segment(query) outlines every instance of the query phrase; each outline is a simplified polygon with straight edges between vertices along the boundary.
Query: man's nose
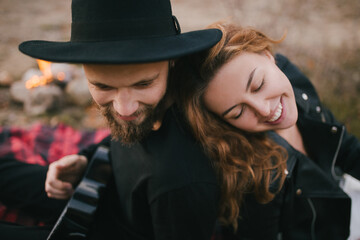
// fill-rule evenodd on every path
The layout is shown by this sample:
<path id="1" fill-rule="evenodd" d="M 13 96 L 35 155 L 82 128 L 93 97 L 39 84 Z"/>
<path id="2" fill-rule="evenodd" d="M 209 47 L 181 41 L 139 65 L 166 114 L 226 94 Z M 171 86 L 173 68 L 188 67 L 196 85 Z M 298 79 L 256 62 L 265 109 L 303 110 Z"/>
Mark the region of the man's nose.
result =
<path id="1" fill-rule="evenodd" d="M 139 106 L 138 100 L 137 102 L 130 90 L 125 89 L 121 89 L 123 90 L 118 90 L 117 94 L 114 100 L 113 101 L 113 105 L 114 109 L 119 115 L 124 116 L 130 116 L 135 113 Z"/>

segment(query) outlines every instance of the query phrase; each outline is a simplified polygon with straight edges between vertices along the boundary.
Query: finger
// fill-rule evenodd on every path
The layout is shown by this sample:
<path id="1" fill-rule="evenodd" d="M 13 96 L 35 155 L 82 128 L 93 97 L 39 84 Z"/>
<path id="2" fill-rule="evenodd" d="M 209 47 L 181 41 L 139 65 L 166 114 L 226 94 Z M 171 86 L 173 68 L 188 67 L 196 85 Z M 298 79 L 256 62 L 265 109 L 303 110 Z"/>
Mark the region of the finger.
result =
<path id="1" fill-rule="evenodd" d="M 52 198 L 61 199 L 67 199 L 71 197 L 74 191 L 74 190 L 71 186 L 71 188 L 60 189 L 54 188 L 50 185 L 48 184 L 45 185 L 45 190 L 48 196 L 48 197 Z"/>
<path id="2" fill-rule="evenodd" d="M 47 195 L 49 198 L 60 199 L 68 199 L 72 196 L 73 192 L 69 192 L 69 193 L 60 194 L 56 193 L 47 193 Z"/>
<path id="3" fill-rule="evenodd" d="M 71 183 L 70 182 L 66 182 L 53 178 L 45 182 L 45 189 L 56 189 L 60 191 L 68 191 L 73 189 L 73 187 Z"/>
<path id="4" fill-rule="evenodd" d="M 71 193 L 72 193 L 72 189 L 58 189 L 50 187 L 47 187 L 47 191 L 45 191 L 49 194 L 56 195 L 67 195 Z"/>
<path id="5" fill-rule="evenodd" d="M 47 171 L 47 176 L 45 182 L 45 189 L 47 192 L 51 189 L 65 190 L 69 190 L 73 188 L 72 184 L 69 182 L 64 181 L 60 180 L 58 171 L 51 166 L 50 165 L 48 172 Z"/>
<path id="6" fill-rule="evenodd" d="M 57 169 L 61 171 L 64 170 L 68 171 L 76 167 L 76 166 L 81 159 L 82 161 L 84 157 L 79 155 L 68 155 L 64 157 L 55 162 L 54 162 Z"/>

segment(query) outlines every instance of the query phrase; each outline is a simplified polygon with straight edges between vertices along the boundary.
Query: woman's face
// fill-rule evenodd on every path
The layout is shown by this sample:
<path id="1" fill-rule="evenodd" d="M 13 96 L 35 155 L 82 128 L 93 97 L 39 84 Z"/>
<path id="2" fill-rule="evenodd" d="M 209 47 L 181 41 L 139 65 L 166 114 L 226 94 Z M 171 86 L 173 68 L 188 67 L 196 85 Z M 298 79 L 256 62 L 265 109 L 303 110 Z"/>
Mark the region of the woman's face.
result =
<path id="1" fill-rule="evenodd" d="M 263 54 L 245 52 L 237 56 L 221 67 L 209 84 L 204 95 L 204 102 L 207 108 L 235 127 L 250 132 L 260 132 L 270 130 L 278 130 L 288 128 L 296 124 L 298 114 L 293 89 L 288 79 L 277 66 L 273 57 L 268 51 Z"/>

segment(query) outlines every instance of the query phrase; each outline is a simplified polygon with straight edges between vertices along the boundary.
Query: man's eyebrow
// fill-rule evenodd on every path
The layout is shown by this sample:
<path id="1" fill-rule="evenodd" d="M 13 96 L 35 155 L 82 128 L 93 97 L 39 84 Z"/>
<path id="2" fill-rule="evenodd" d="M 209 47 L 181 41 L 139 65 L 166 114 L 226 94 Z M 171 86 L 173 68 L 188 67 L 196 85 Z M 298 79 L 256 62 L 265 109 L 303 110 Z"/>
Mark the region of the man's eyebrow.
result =
<path id="1" fill-rule="evenodd" d="M 100 87 L 112 87 L 105 84 L 98 82 L 95 81 L 93 82 L 89 80 L 89 83 L 95 86 Z"/>
<path id="2" fill-rule="evenodd" d="M 253 79 L 254 73 L 257 68 L 256 68 L 250 73 L 246 87 L 246 91 L 248 91 L 249 88 Z"/>
<path id="3" fill-rule="evenodd" d="M 154 75 L 147 78 L 142 79 L 135 82 L 130 85 L 136 85 L 141 83 L 150 82 L 154 81 L 155 80 L 159 77 L 160 73 L 158 73 Z M 111 86 L 107 85 L 100 82 L 95 81 L 97 80 L 92 80 L 88 79 L 89 83 L 95 86 L 100 87 L 113 87 Z"/>
<path id="4" fill-rule="evenodd" d="M 147 77 L 143 79 L 141 79 L 131 84 L 131 85 L 135 86 L 139 84 L 146 83 L 150 83 L 154 81 L 159 77 L 160 73 L 158 73 L 152 76 L 148 77 Z"/>
<path id="5" fill-rule="evenodd" d="M 147 77 L 138 81 L 139 82 L 143 82 L 152 81 L 158 78 L 160 74 L 161 73 L 157 73 L 157 74 L 152 75 L 154 76 Z"/>

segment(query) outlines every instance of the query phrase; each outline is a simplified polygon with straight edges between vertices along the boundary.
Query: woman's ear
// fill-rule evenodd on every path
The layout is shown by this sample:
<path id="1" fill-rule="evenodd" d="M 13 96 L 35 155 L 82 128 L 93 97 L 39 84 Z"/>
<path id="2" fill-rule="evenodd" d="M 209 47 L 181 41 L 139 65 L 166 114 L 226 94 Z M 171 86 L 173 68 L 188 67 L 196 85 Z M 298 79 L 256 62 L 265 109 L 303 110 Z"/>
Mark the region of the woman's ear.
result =
<path id="1" fill-rule="evenodd" d="M 275 62 L 275 61 L 274 57 L 270 51 L 268 50 L 266 50 L 263 52 L 264 56 L 268 57 L 274 64 Z"/>

